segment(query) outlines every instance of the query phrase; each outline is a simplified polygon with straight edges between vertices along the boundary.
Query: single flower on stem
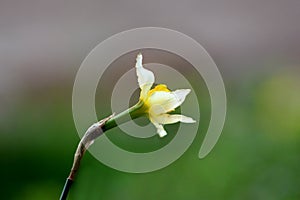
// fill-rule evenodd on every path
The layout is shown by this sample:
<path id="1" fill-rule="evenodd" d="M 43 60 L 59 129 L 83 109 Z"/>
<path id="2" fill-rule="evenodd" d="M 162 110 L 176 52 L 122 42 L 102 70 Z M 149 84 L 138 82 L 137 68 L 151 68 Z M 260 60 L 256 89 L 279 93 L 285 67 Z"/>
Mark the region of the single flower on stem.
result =
<path id="1" fill-rule="evenodd" d="M 117 115 L 112 115 L 92 125 L 86 132 L 79 143 L 76 151 L 74 157 L 73 165 L 69 176 L 66 182 L 60 198 L 62 200 L 66 199 L 70 188 L 73 182 L 80 165 L 80 162 L 85 152 L 89 146 L 93 144 L 94 140 L 110 129 L 114 128 L 119 124 L 121 124 L 133 119 L 146 115 L 154 126 L 156 127 L 158 135 L 161 137 L 168 135 L 163 126 L 164 124 L 172 124 L 177 122 L 192 123 L 196 122 L 192 118 L 178 114 L 168 114 L 173 111 L 183 103 L 186 97 L 190 93 L 191 89 L 179 89 L 174 91 L 170 91 L 165 84 L 160 84 L 151 89 L 155 81 L 154 73 L 143 67 L 142 62 L 143 57 L 141 53 L 139 53 L 136 59 L 136 63 L 135 67 L 139 86 L 141 90 L 139 100 L 137 104 Z M 128 117 L 129 114 L 131 118 Z"/>
<path id="2" fill-rule="evenodd" d="M 148 117 L 152 123 L 157 129 L 157 132 L 161 138 L 167 134 L 163 127 L 164 124 L 172 124 L 177 122 L 192 123 L 196 122 L 192 118 L 181 115 L 175 114 L 171 115 L 167 113 L 173 111 L 183 103 L 186 97 L 190 93 L 191 89 L 181 89 L 173 91 L 169 90 L 166 85 L 162 84 L 158 85 L 152 89 L 151 88 L 155 80 L 154 73 L 144 68 L 142 64 L 142 54 L 138 54 L 136 61 L 136 71 L 138 79 L 139 86 L 141 90 L 140 95 L 140 101 L 144 103 L 141 109 Z"/>

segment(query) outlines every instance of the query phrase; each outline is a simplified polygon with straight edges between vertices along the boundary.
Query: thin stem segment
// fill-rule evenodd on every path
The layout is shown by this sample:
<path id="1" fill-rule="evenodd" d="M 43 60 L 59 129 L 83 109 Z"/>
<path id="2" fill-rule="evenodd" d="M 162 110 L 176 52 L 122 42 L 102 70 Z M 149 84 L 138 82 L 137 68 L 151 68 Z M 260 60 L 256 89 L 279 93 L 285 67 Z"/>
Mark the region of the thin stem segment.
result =
<path id="1" fill-rule="evenodd" d="M 144 102 L 140 100 L 138 103 L 126 110 L 111 118 L 103 125 L 102 129 L 105 133 L 105 131 L 115 127 L 119 124 L 122 124 L 131 120 L 139 117 L 143 115 L 144 113 Z"/>
<path id="2" fill-rule="evenodd" d="M 70 189 L 73 182 L 77 173 L 82 159 L 86 151 L 93 142 L 106 131 L 115 127 L 119 124 L 122 124 L 131 120 L 139 117 L 143 115 L 144 111 L 144 106 L 143 108 L 144 103 L 140 100 L 137 104 L 130 108 L 124 111 L 117 115 L 112 115 L 90 126 L 80 141 L 77 147 L 76 151 L 74 155 L 74 159 L 72 167 L 61 194 L 60 199 L 61 200 L 66 200 Z"/>

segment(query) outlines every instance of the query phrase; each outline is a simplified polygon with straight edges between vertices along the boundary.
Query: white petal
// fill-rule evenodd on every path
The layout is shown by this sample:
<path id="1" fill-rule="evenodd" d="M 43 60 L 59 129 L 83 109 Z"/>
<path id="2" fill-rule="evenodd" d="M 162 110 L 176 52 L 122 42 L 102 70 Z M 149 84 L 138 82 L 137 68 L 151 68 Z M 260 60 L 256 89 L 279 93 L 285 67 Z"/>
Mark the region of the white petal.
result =
<path id="1" fill-rule="evenodd" d="M 196 122 L 195 120 L 189 117 L 183 115 L 173 114 L 174 115 L 166 114 L 162 114 L 157 116 L 152 116 L 157 123 L 162 124 L 172 124 L 178 122 L 188 123 L 192 123 Z"/>
<path id="2" fill-rule="evenodd" d="M 163 125 L 162 125 L 155 121 L 155 119 L 150 116 L 149 118 L 153 125 L 157 128 L 157 132 L 160 137 L 163 137 L 167 135 L 167 133 L 164 128 Z"/>
<path id="3" fill-rule="evenodd" d="M 177 101 L 175 97 L 171 92 L 157 91 L 158 92 L 154 92 L 148 99 L 148 103 L 150 107 L 149 109 L 149 113 L 153 115 L 158 115 L 163 113 L 167 113 L 169 111 L 173 110 L 173 105 L 177 103 Z"/>
<path id="4" fill-rule="evenodd" d="M 186 97 L 190 92 L 192 90 L 188 89 L 178 89 L 180 90 L 176 90 L 172 92 L 175 96 L 175 97 L 177 100 L 179 104 L 178 106 L 182 104 L 184 101 Z"/>
<path id="5" fill-rule="evenodd" d="M 190 91 L 190 89 L 182 89 L 171 92 L 157 91 L 152 94 L 149 98 L 148 101 L 151 106 L 149 110 L 149 112 L 153 114 L 154 115 L 158 115 L 169 112 L 173 110 L 179 106 L 183 103 L 187 95 Z"/>
<path id="6" fill-rule="evenodd" d="M 163 137 L 167 135 L 167 133 L 164 129 L 162 125 L 161 124 L 159 128 L 157 128 L 157 132 L 160 137 Z"/>
<path id="7" fill-rule="evenodd" d="M 140 52 L 137 56 L 136 61 L 136 66 L 135 64 L 136 69 L 136 73 L 138 78 L 139 87 L 141 88 L 141 94 L 140 98 L 145 98 L 148 92 L 152 86 L 155 80 L 154 73 L 144 68 L 142 64 L 142 60 L 143 58 L 141 53 Z"/>

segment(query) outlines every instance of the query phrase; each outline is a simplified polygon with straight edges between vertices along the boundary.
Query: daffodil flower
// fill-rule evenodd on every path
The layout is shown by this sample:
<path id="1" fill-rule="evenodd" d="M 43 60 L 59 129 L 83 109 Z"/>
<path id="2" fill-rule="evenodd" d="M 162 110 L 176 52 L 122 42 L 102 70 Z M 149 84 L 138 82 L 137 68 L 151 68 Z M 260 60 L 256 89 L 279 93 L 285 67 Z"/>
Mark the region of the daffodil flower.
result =
<path id="1" fill-rule="evenodd" d="M 183 103 L 186 97 L 190 93 L 191 89 L 179 89 L 174 91 L 170 91 L 165 84 L 160 84 L 151 89 L 152 86 L 155 81 L 154 73 L 144 68 L 142 64 L 142 54 L 138 54 L 135 67 L 138 79 L 138 83 L 141 90 L 140 95 L 140 102 L 144 103 L 141 109 L 145 115 L 146 113 L 149 119 L 152 123 L 157 129 L 157 132 L 161 138 L 167 135 L 167 133 L 162 125 L 167 124 L 172 124 L 177 122 L 192 123 L 196 122 L 192 118 L 177 114 L 167 114 L 172 111 Z"/>
<path id="2" fill-rule="evenodd" d="M 165 84 L 160 84 L 151 89 L 155 81 L 154 73 L 149 70 L 144 68 L 142 64 L 142 55 L 141 53 L 137 55 L 135 69 L 136 67 L 136 72 L 140 89 L 141 89 L 139 101 L 136 105 L 121 113 L 113 117 L 109 120 L 106 123 L 102 128 L 104 132 L 105 131 L 114 127 L 117 126 L 116 121 L 123 123 L 127 121 L 124 117 L 126 114 L 130 114 L 132 119 L 137 118 L 145 114 L 156 128 L 158 134 L 161 138 L 167 135 L 167 133 L 162 125 L 168 124 L 172 124 L 177 122 L 192 123 L 196 122 L 191 118 L 183 115 L 177 114 L 167 114 L 173 111 L 183 103 L 186 97 L 190 93 L 191 89 L 179 89 L 174 91 L 170 91 Z"/>

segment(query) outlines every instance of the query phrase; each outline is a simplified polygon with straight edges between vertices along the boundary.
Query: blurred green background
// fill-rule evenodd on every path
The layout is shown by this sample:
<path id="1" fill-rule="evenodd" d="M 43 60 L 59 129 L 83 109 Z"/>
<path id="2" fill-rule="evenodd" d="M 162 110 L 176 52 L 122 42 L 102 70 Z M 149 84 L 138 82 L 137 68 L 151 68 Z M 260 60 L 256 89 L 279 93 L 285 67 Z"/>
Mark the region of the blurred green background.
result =
<path id="1" fill-rule="evenodd" d="M 299 1 L 250 1 L 238 2 L 231 0 L 220 2 L 211 1 L 163 2 L 153 1 L 146 3 L 131 1 L 126 2 L 114 1 L 109 2 L 81 1 L 68 2 L 62 1 L 41 1 L 27 0 L 22 2 L 0 1 L 0 154 L 1 171 L 0 198 L 17 200 L 58 199 L 73 160 L 73 154 L 79 141 L 72 116 L 72 88 L 76 73 L 82 61 L 94 46 L 111 35 L 131 28 L 143 26 L 159 26 L 174 29 L 190 35 L 203 45 L 215 61 L 224 79 L 227 94 L 228 108 L 225 126 L 220 139 L 211 153 L 203 160 L 198 159 L 198 152 L 208 125 L 210 109 L 209 97 L 202 80 L 187 72 L 187 76 L 195 85 L 199 80 L 201 117 L 199 132 L 192 145 L 182 157 L 169 166 L 161 170 L 145 174 L 130 174 L 117 171 L 102 164 L 88 153 L 84 157 L 77 179 L 71 190 L 69 199 L 128 199 L 132 200 L 139 199 L 203 199 L 207 200 L 230 199 L 293 200 L 300 199 L 300 76 L 300 54 Z M 106 106 L 102 107 L 97 96 L 98 119 L 111 113 Z M 126 138 L 117 141 L 127 147 Z M 138 146 L 133 142 L 128 142 L 128 148 Z M 133 61 L 129 60 L 123 65 L 130 66 Z M 117 134 L 118 130 L 113 130 L 112 137 Z M 105 87 L 105 80 L 101 86 Z"/>

